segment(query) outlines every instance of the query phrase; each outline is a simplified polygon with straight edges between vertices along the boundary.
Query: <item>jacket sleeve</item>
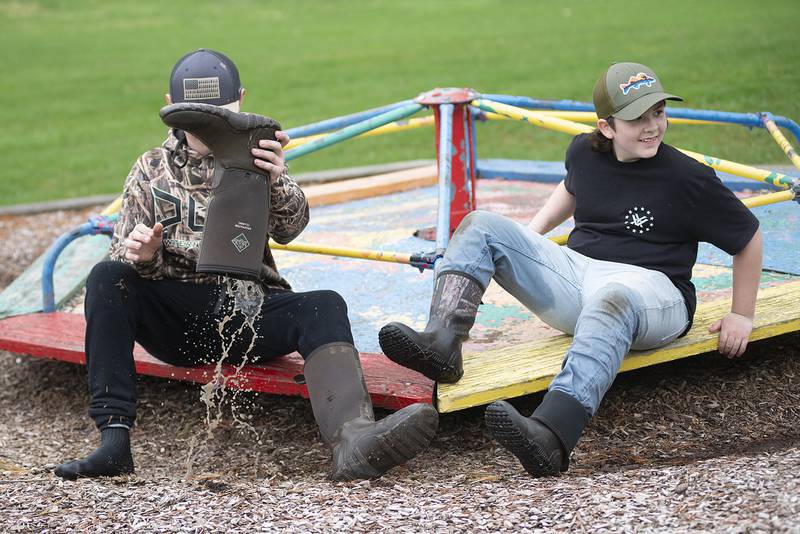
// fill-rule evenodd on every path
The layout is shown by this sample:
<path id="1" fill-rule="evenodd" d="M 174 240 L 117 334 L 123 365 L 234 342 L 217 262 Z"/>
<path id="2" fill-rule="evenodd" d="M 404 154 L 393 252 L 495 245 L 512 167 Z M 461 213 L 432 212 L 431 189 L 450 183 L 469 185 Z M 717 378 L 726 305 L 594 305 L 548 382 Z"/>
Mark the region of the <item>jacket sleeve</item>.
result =
<path id="1" fill-rule="evenodd" d="M 161 269 L 163 262 L 163 244 L 151 260 L 144 262 L 134 262 L 125 258 L 125 240 L 138 223 L 142 223 L 150 227 L 154 226 L 153 197 L 141 157 L 134 165 L 129 174 L 124 185 L 123 198 L 118 220 L 115 224 L 114 233 L 110 247 L 110 256 L 112 260 L 122 261 L 133 266 L 140 275 L 145 278 L 156 279 L 161 278 Z"/>
<path id="2" fill-rule="evenodd" d="M 297 183 L 285 172 L 270 187 L 271 202 L 271 209 L 269 221 L 269 236 L 279 244 L 287 244 L 300 234 L 309 222 L 309 207 L 305 195 Z"/>

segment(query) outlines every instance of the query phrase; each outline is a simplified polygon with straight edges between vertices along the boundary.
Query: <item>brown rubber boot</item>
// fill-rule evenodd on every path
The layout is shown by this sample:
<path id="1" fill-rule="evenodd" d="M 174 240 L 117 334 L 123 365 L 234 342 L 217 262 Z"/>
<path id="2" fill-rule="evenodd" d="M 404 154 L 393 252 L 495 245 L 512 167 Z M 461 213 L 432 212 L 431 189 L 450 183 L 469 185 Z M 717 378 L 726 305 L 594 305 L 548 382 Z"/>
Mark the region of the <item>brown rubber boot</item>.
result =
<path id="1" fill-rule="evenodd" d="M 198 103 L 180 103 L 166 106 L 159 111 L 162 121 L 169 126 L 191 133 L 200 139 L 215 156 L 215 168 L 211 196 L 207 210 L 202 242 L 196 272 L 219 273 L 254 279 L 259 277 L 267 237 L 268 219 L 270 208 L 269 179 L 265 170 L 255 167 L 250 149 L 257 148 L 261 139 L 275 140 L 275 131 L 281 128 L 279 123 L 267 117 L 248 113 L 239 113 L 217 106 Z"/>
<path id="2" fill-rule="evenodd" d="M 365 384 L 357 350 L 349 343 L 330 343 L 316 349 L 306 360 L 304 373 L 314 415 L 324 439 L 332 448 L 333 462 L 331 478 L 335 480 L 369 479 L 379 477 L 391 468 L 406 462 L 427 448 L 438 428 L 438 413 L 432 405 L 419 403 L 404 408 L 379 421 L 375 421 L 370 398 Z"/>
<path id="3" fill-rule="evenodd" d="M 401 323 L 393 322 L 386 325 L 379 332 L 380 347 L 389 359 L 403 366 L 417 371 L 436 382 L 451 383 L 457 382 L 463 376 L 463 368 L 461 348 L 463 341 L 468 340 L 469 330 L 473 326 L 484 288 L 471 277 L 458 272 L 448 271 L 440 274 L 437 278 L 431 305 L 428 324 L 423 332 L 418 332 Z"/>

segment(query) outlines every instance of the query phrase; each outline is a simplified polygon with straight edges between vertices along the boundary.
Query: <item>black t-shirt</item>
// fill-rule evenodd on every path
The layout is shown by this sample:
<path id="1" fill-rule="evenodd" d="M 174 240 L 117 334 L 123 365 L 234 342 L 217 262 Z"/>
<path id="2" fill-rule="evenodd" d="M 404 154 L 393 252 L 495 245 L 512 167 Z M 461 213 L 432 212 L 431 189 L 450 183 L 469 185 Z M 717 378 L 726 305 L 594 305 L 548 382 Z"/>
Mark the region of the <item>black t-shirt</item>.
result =
<path id="1" fill-rule="evenodd" d="M 575 227 L 569 236 L 567 247 L 594 259 L 630 264 L 665 273 L 683 295 L 691 324 L 696 307 L 695 288 L 691 281 L 692 269 L 697 257 L 698 242 L 709 242 L 731 255 L 737 254 L 747 245 L 759 226 L 758 220 L 729 189 L 724 186 L 713 170 L 663 143 L 654 157 L 630 162 L 619 162 L 612 152 L 598 153 L 591 150 L 588 134 L 580 134 L 574 138 L 567 151 L 565 162 L 567 173 L 564 187 L 576 198 Z"/>

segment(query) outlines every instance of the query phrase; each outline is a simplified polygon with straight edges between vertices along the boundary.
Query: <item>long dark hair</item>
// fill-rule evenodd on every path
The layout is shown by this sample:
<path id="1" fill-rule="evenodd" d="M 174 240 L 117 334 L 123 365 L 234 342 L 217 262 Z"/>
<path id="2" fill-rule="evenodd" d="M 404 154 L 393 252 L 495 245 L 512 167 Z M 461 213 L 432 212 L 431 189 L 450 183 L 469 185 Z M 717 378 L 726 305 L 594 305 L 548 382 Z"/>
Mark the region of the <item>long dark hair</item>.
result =
<path id="1" fill-rule="evenodd" d="M 590 147 L 593 152 L 603 153 L 612 151 L 613 145 L 613 141 L 605 136 L 597 127 L 590 135 Z M 606 120 L 610 127 L 614 130 L 614 118 L 609 116 Z"/>

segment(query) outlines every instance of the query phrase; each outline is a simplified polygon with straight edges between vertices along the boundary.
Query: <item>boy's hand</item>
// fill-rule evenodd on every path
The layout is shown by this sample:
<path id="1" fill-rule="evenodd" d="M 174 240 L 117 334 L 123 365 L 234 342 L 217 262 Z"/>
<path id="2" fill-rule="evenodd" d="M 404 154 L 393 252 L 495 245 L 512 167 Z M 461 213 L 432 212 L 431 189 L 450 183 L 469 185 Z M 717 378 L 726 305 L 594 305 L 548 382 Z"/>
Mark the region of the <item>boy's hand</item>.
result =
<path id="1" fill-rule="evenodd" d="M 718 352 L 730 358 L 734 358 L 744 354 L 753 325 L 753 320 L 745 316 L 730 312 L 721 319 L 712 324 L 709 328 L 709 332 L 714 333 L 719 332 Z"/>
<path id="2" fill-rule="evenodd" d="M 139 222 L 128 236 L 124 243 L 126 247 L 125 258 L 129 260 L 137 263 L 150 261 L 161 247 L 163 238 L 163 227 L 161 223 L 156 223 L 152 229 Z"/>
<path id="3" fill-rule="evenodd" d="M 270 183 L 274 183 L 281 175 L 285 170 L 285 163 L 283 149 L 289 142 L 289 136 L 285 133 L 281 131 L 276 131 L 275 134 L 277 141 L 263 140 L 259 142 L 259 148 L 253 148 L 250 153 L 255 157 L 254 162 L 255 166 L 265 170 L 269 172 Z"/>

